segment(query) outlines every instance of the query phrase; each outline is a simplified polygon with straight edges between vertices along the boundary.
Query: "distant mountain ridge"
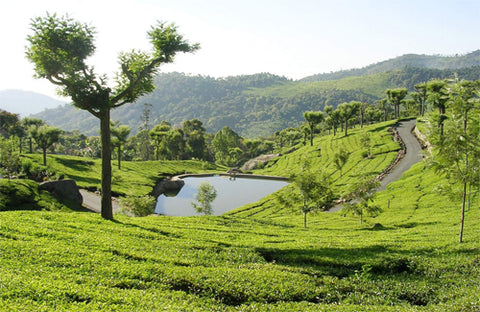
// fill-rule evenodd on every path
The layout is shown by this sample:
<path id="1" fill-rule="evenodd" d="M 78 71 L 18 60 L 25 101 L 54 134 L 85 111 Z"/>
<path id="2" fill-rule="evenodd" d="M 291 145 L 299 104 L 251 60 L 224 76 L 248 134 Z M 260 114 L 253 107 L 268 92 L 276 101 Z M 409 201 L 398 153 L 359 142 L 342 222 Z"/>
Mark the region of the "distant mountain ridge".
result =
<path id="1" fill-rule="evenodd" d="M 2 109 L 12 113 L 20 114 L 21 117 L 25 117 L 31 114 L 35 114 L 47 109 L 55 108 L 65 104 L 65 102 L 60 101 L 42 94 L 34 92 L 19 90 L 11 89 L 6 90 L 0 90 L 0 109 Z"/>
<path id="2" fill-rule="evenodd" d="M 354 76 L 362 76 L 375 74 L 395 70 L 401 69 L 405 67 L 436 69 L 444 70 L 445 69 L 454 69 L 467 68 L 475 66 L 480 66 L 480 50 L 476 50 L 472 52 L 464 55 L 448 56 L 430 55 L 408 54 L 366 66 L 366 67 L 354 69 L 337 71 L 337 72 L 317 74 L 300 79 L 303 82 L 307 82 L 333 80 Z"/>

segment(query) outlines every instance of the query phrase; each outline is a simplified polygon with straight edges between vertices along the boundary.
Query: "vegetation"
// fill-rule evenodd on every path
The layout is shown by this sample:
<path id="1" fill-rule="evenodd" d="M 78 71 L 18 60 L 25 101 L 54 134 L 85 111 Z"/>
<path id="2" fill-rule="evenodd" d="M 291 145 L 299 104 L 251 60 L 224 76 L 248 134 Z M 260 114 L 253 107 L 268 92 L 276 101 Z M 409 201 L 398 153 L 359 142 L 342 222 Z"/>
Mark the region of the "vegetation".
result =
<path id="1" fill-rule="evenodd" d="M 303 111 L 323 111 L 326 105 L 336 108 L 341 103 L 355 101 L 372 104 L 385 97 L 385 89 L 406 88 L 411 92 L 415 90 L 414 86 L 432 79 L 454 78 L 456 72 L 460 79 L 476 80 L 480 75 L 480 66 L 474 67 L 468 65 L 465 69 L 451 70 L 440 70 L 400 66 L 389 72 L 377 73 L 361 77 L 346 77 L 342 79 L 315 82 L 299 81 L 291 81 L 283 77 L 265 73 L 253 75 L 222 78 L 216 78 L 201 76 L 190 76 L 179 73 L 160 74 L 154 79 L 156 88 L 152 93 L 139 99 L 136 105 L 127 105 L 112 111 L 112 119 L 130 126 L 134 135 L 142 124 L 141 118 L 144 103 L 152 104 L 150 112 L 152 125 L 165 120 L 175 126 L 179 126 L 186 120 L 197 119 L 202 121 L 207 132 L 214 133 L 227 126 L 243 137 L 252 138 L 265 137 L 289 127 L 298 127 L 304 120 Z M 88 135 L 97 135 L 99 129 L 95 118 L 86 112 L 78 111 L 69 105 L 56 109 L 52 109 L 36 115 L 48 123 L 66 130 L 78 129 Z"/>
<path id="2" fill-rule="evenodd" d="M 126 214 L 129 214 L 133 216 L 140 217 L 146 216 L 150 215 L 154 213 L 157 199 L 154 196 L 147 195 L 137 197 L 131 196 L 126 197 L 121 200 L 122 205 L 122 209 L 124 209 Z"/>
<path id="3" fill-rule="evenodd" d="M 452 72 L 410 68 L 363 77 L 346 77 L 338 81 L 298 82 L 267 74 L 219 79 L 170 74 L 191 87 L 191 98 L 172 93 L 180 84 L 159 74 L 169 92 L 149 95 L 172 111 L 195 107 L 180 114 L 183 118 L 196 110 L 209 115 L 205 128 L 200 118 L 149 122 L 155 105 L 144 104 L 138 133 L 128 139 L 129 131 L 137 127 L 110 125 L 110 110 L 132 101 L 153 89 L 156 62 L 170 62 L 177 51 L 189 52 L 197 48 L 184 42 L 174 26 L 161 25 L 149 33 L 156 50 L 152 56 L 138 52 L 121 55 L 122 72 L 111 95 L 103 78 L 97 76 L 82 61 L 93 52 L 93 33 L 88 26 L 50 16 L 33 22 L 37 34 L 29 38 L 33 47 L 27 53 L 36 66 L 37 74 L 63 86 L 76 105 L 101 119 L 102 138 L 74 132 L 65 133 L 44 148 L 37 134 L 50 127 L 35 119 L 19 120 L 19 116 L 0 110 L 0 168 L 8 179 L 0 179 L 0 311 L 152 311 L 159 310 L 222 311 L 480 311 L 478 207 L 470 202 L 480 202 L 479 82 L 443 79 Z M 274 151 L 281 155 L 254 169 L 254 173 L 291 177 L 292 184 L 261 200 L 219 216 L 185 217 L 151 216 L 155 205 L 151 188 L 163 177 L 188 172 L 217 172 L 240 164 L 247 158 Z M 122 197 L 126 215 L 147 217 L 135 218 L 119 215 L 114 222 L 100 218 L 94 213 L 71 212 L 82 208 L 62 201 L 39 189 L 37 181 L 72 177 L 82 188 L 104 190 L 105 163 L 111 156 L 97 159 L 109 144 L 110 130 L 116 138 L 118 169 L 113 169 L 112 192 Z M 433 145 L 429 160 L 415 165 L 399 180 L 388 185 L 385 191 L 375 193 L 376 179 L 395 158 L 401 147 L 388 130 L 397 123 L 397 117 L 424 116 L 419 125 Z M 192 206 L 208 215 L 217 192 L 210 184 L 203 184 Z M 270 131 L 267 139 L 248 140 L 236 132 L 269 119 L 270 124 L 255 128 Z M 67 50 L 50 60 L 42 41 L 47 39 Z M 44 155 L 35 154 L 31 143 L 29 155 L 23 152 L 24 138 L 35 138 Z M 330 205 L 347 202 L 340 212 L 324 212 Z M 67 154 L 84 156 L 45 155 L 48 148 Z M 158 49 L 173 38 L 173 50 Z M 68 57 L 74 45 L 77 58 Z M 472 68 L 467 74 L 477 73 L 480 68 Z M 179 108 L 178 101 L 191 104 Z M 455 240 L 460 225 L 459 244 Z M 219 129 L 209 134 L 206 129 Z M 307 124 L 300 126 L 303 116 Z M 339 127 L 344 135 L 336 135 Z"/>
<path id="4" fill-rule="evenodd" d="M 389 199 L 390 207 L 377 217 L 359 226 L 358 220 L 335 214 L 322 213 L 311 216 L 308 230 L 298 226 L 302 216 L 289 213 L 280 218 L 244 218 L 232 216 L 206 217 L 149 217 L 136 219 L 119 216 L 116 222 L 106 222 L 94 214 L 38 212 L 3 212 L 0 224 L 0 276 L 2 280 L 0 309 L 12 311 L 44 310 L 149 311 L 154 310 L 229 311 L 379 311 L 474 311 L 480 308 L 478 245 L 480 241 L 476 232 L 480 223 L 472 210 L 463 245 L 458 245 L 450 233 L 458 226 L 452 221 L 457 212 L 448 199 L 434 192 L 435 185 L 443 180 L 420 163 L 406 176 L 378 195 L 375 203 L 384 207 Z M 382 224 L 374 227 L 372 222 Z"/>
<path id="5" fill-rule="evenodd" d="M 207 182 L 202 182 L 198 188 L 198 192 L 195 197 L 197 203 L 193 202 L 191 203 L 193 207 L 198 213 L 202 213 L 206 215 L 212 215 L 212 204 L 215 199 L 217 195 L 217 191 L 211 184 Z"/>
<path id="6" fill-rule="evenodd" d="M 112 178 L 111 155 L 110 111 L 127 103 L 132 103 L 141 96 L 150 92 L 155 88 L 153 78 L 161 64 L 173 62 L 175 55 L 181 52 L 193 52 L 199 48 L 198 44 L 190 45 L 177 31 L 177 27 L 173 24 L 159 23 L 148 32 L 148 37 L 153 47 L 153 54 L 134 50 L 128 53 L 121 53 L 118 58 L 122 69 L 116 76 L 116 86 L 112 88 L 108 86 L 106 76 L 99 76 L 94 73 L 94 68 L 87 65 L 86 60 L 93 55 L 95 50 L 94 39 L 94 31 L 92 27 L 73 20 L 67 17 L 59 17 L 47 14 L 46 18 L 38 17 L 32 21 L 31 26 L 33 34 L 27 37 L 30 44 L 27 48 L 26 56 L 34 65 L 35 72 L 38 78 L 45 78 L 55 85 L 59 87 L 63 95 L 70 97 L 74 106 L 88 112 L 99 119 L 102 150 L 102 190 L 101 194 L 102 218 L 113 219 L 113 213 L 111 199 L 111 182 Z"/>

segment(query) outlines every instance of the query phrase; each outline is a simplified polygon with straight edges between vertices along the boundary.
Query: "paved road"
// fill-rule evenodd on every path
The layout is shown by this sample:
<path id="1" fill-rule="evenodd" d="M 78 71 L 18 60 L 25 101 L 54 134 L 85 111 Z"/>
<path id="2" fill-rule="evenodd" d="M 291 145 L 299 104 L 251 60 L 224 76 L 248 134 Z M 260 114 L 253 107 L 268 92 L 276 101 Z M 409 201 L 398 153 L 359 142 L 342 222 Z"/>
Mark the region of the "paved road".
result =
<path id="1" fill-rule="evenodd" d="M 387 185 L 399 179 L 405 171 L 407 171 L 413 165 L 422 160 L 422 156 L 421 151 L 422 149 L 420 144 L 416 138 L 412 133 L 412 130 L 415 126 L 417 120 L 410 120 L 402 122 L 397 126 L 397 130 L 399 135 L 403 141 L 406 148 L 406 152 L 404 156 L 390 172 L 380 181 L 380 185 L 377 191 L 382 191 L 386 189 Z M 335 206 L 328 210 L 328 212 L 335 212 L 341 210 L 344 205 L 340 204 Z"/>
<path id="2" fill-rule="evenodd" d="M 83 206 L 92 211 L 99 213 L 101 212 L 101 197 L 99 194 L 87 191 L 88 190 L 80 189 L 80 192 L 83 198 Z M 121 207 L 117 201 L 112 201 L 112 204 L 114 213 L 121 209 Z"/>
<path id="3" fill-rule="evenodd" d="M 411 132 L 414 127 L 416 123 L 416 120 L 411 120 L 409 121 L 401 122 L 397 128 L 399 135 L 405 143 L 406 149 L 406 153 L 401 161 L 394 167 L 392 171 L 388 174 L 381 180 L 381 184 L 378 190 L 379 191 L 385 190 L 388 184 L 397 180 L 401 177 L 403 173 L 409 169 L 414 164 L 421 161 L 423 157 L 422 156 L 421 151 L 422 149 L 420 144 L 416 138 Z"/>

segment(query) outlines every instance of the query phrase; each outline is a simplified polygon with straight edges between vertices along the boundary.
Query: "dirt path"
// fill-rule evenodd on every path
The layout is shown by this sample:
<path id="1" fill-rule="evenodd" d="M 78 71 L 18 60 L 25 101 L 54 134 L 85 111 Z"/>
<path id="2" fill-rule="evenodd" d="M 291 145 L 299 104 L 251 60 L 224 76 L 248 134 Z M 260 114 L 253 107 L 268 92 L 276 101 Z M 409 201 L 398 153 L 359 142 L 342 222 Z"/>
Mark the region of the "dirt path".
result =
<path id="1" fill-rule="evenodd" d="M 83 206 L 92 211 L 99 213 L 101 212 L 101 197 L 99 194 L 82 189 L 80 189 L 80 192 L 83 198 Z M 112 200 L 113 211 L 114 213 L 120 210 L 121 208 L 120 204 L 116 201 Z"/>

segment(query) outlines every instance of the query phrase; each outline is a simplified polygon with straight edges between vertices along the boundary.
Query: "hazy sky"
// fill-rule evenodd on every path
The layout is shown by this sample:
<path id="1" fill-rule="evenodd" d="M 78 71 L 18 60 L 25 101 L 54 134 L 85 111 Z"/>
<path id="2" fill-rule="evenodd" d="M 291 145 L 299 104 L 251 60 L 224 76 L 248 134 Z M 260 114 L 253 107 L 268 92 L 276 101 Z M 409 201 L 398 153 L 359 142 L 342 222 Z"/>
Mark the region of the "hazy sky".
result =
<path id="1" fill-rule="evenodd" d="M 0 12 L 1 40 L 0 89 L 21 89 L 55 96 L 55 88 L 47 82 L 33 79 L 33 67 L 25 58 L 26 37 L 30 32 L 30 20 L 34 17 L 56 12 L 61 15 L 68 13 L 70 17 L 94 26 L 97 32 L 96 40 L 97 52 L 90 62 L 98 71 L 112 77 L 118 67 L 117 56 L 119 52 L 134 49 L 149 50 L 146 31 L 159 20 L 175 22 L 186 39 L 201 44 L 201 50 L 191 55 L 182 55 L 177 57 L 174 64 L 163 66 L 162 72 L 175 71 L 219 77 L 267 72 L 297 79 L 313 74 L 360 67 L 408 53 L 453 55 L 467 53 L 480 48 L 480 0 L 254 0 L 106 0 L 16 0 L 4 5 Z"/>

